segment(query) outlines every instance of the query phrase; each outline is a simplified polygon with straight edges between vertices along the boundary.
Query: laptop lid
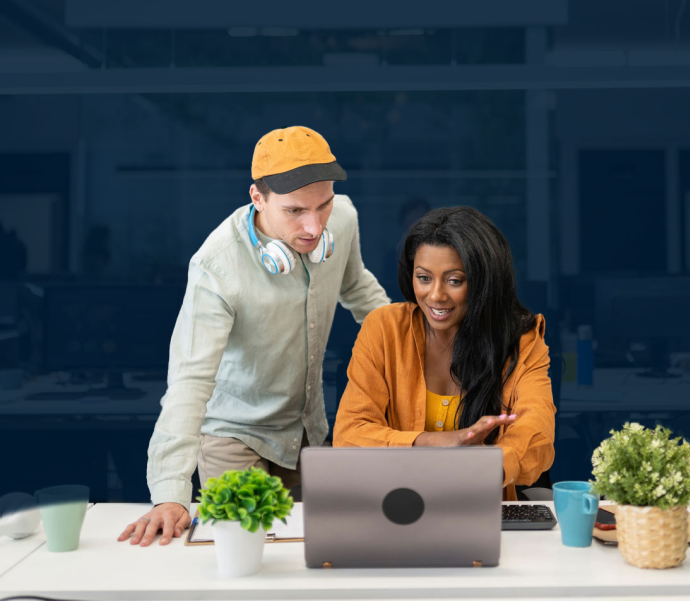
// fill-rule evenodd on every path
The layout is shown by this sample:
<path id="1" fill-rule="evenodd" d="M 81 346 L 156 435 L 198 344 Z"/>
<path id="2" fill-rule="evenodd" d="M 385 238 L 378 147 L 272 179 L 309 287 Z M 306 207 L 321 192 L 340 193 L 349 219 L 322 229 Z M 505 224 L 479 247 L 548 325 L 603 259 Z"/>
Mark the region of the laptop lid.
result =
<path id="1" fill-rule="evenodd" d="M 305 534 L 305 559 L 308 567 L 445 567 L 498 565 L 500 553 L 503 456 L 499 447 L 465 447 L 377 448 L 345 448 L 309 447 L 302 450 L 301 463 Z"/>

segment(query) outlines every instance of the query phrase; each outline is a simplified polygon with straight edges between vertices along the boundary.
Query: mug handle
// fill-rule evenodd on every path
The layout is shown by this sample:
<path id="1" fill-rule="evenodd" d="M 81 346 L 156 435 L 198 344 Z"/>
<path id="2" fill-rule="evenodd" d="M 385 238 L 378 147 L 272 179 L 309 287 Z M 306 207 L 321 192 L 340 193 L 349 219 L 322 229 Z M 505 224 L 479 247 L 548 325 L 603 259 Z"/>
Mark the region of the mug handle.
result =
<path id="1" fill-rule="evenodd" d="M 583 502 L 583 510 L 585 514 L 589 515 L 593 515 L 597 513 L 598 509 L 598 502 L 595 496 L 589 493 L 585 493 L 582 498 Z"/>

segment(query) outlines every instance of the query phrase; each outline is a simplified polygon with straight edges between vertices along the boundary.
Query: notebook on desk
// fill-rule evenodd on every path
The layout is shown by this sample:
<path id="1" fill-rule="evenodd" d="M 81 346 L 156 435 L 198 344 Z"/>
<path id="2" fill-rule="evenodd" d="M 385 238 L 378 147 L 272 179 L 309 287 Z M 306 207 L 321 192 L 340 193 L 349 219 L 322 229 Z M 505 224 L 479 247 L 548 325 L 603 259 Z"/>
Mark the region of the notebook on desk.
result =
<path id="1" fill-rule="evenodd" d="M 266 542 L 271 543 L 294 542 L 304 542 L 304 534 L 303 509 L 302 503 L 295 503 L 291 511 L 291 515 L 286 518 L 287 524 L 279 520 L 274 520 L 273 525 L 270 532 L 266 533 Z M 214 545 L 212 522 L 200 523 L 198 510 L 189 529 L 187 537 L 184 544 L 190 546 L 197 545 Z"/>

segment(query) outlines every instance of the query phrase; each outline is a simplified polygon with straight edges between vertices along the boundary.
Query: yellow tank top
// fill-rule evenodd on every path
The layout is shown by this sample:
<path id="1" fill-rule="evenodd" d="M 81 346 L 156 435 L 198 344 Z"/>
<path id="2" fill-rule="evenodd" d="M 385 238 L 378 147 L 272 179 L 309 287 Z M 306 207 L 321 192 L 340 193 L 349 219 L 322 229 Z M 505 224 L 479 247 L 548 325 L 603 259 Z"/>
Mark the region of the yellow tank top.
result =
<path id="1" fill-rule="evenodd" d="M 456 412 L 460 403 L 461 395 L 454 396 L 438 395 L 428 390 L 426 392 L 426 414 L 425 431 L 430 432 L 452 431 L 456 429 L 455 422 Z"/>

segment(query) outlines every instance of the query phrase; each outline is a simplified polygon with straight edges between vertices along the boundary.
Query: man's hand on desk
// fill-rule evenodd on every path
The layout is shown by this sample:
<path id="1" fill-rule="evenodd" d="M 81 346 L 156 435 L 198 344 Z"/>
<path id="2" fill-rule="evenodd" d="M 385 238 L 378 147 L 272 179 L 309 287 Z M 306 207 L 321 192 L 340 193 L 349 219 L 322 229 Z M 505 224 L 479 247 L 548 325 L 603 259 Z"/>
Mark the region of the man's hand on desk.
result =
<path id="1" fill-rule="evenodd" d="M 163 530 L 159 545 L 167 545 L 173 537 L 180 537 L 184 531 L 191 524 L 191 518 L 188 511 L 181 505 L 177 503 L 163 503 L 156 506 L 134 523 L 129 524 L 117 540 L 124 541 L 131 537 L 130 544 L 135 545 L 141 543 L 140 546 L 146 546 L 150 545 L 158 531 Z"/>
<path id="2" fill-rule="evenodd" d="M 455 431 L 441 432 L 425 432 L 419 435 L 414 441 L 413 446 L 459 446 L 482 445 L 487 436 L 496 428 L 502 425 L 508 425 L 514 423 L 516 419 L 516 415 L 509 415 L 503 414 L 499 416 L 484 416 L 469 428 Z"/>

